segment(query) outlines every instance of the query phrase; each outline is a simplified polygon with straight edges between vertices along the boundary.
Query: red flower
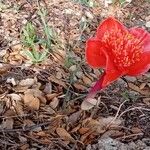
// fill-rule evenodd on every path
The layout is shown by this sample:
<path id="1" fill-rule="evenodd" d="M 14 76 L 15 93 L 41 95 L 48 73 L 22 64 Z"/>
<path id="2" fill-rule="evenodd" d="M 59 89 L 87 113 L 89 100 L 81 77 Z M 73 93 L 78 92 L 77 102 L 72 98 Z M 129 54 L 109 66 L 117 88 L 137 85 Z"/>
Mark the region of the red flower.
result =
<path id="1" fill-rule="evenodd" d="M 95 37 L 88 40 L 86 44 L 86 58 L 89 65 L 95 68 L 103 68 L 105 69 L 104 73 L 94 86 L 89 93 L 88 97 L 94 97 L 97 91 L 105 87 L 112 82 L 118 78 L 124 75 L 136 76 L 149 70 L 150 68 L 150 33 L 141 28 L 136 28 L 136 27 L 129 29 L 128 29 L 122 24 L 118 21 L 112 17 L 109 17 L 101 23 L 97 30 L 96 35 Z"/>

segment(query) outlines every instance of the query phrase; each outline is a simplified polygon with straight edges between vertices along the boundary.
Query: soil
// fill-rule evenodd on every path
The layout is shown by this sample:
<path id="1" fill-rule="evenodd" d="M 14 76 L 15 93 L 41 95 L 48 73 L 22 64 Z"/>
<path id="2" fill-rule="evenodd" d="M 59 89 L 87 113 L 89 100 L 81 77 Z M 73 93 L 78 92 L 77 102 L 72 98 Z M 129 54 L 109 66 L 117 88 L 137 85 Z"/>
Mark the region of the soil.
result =
<path id="1" fill-rule="evenodd" d="M 102 20 L 110 15 L 114 16 L 129 28 L 136 26 L 141 27 L 150 32 L 150 28 L 149 24 L 150 20 L 150 0 L 134 0 L 121 6 L 118 2 L 106 5 L 103 0 L 95 0 L 90 6 L 82 4 L 80 0 L 39 0 L 39 2 L 36 0 L 0 0 L 0 134 L 0 149 L 5 150 L 13 150 L 17 149 L 24 150 L 37 150 L 41 149 L 46 150 L 50 149 L 59 150 L 83 149 L 90 150 L 128 150 L 133 149 L 142 150 L 146 150 L 150 149 L 150 72 L 136 77 L 123 77 L 119 79 L 106 88 L 99 92 L 96 97 L 97 102 L 99 99 L 99 104 L 87 111 L 81 109 L 81 105 L 89 90 L 92 84 L 98 79 L 103 70 L 92 69 L 85 60 L 85 44 L 86 40 L 94 35 L 97 27 Z M 47 15 L 45 19 L 48 25 L 53 28 L 57 34 L 57 42 L 52 45 L 53 52 L 49 53 L 48 57 L 41 62 L 36 64 L 31 62 L 31 60 L 22 53 L 29 48 L 25 47 L 21 36 L 24 28 L 29 21 L 36 27 L 36 32 L 39 37 L 43 39 L 43 25 L 37 11 L 42 7 L 47 10 Z M 40 45 L 36 45 L 37 50 L 40 51 Z"/>

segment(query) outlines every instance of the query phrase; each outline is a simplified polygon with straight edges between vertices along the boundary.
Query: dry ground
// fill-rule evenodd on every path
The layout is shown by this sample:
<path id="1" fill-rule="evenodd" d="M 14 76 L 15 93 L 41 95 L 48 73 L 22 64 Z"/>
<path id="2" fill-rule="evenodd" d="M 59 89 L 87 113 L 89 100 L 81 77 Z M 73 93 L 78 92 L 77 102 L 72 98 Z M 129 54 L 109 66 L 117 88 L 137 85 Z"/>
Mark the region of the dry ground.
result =
<path id="1" fill-rule="evenodd" d="M 121 6 L 118 3 L 105 7 L 103 0 L 96 0 L 93 7 L 86 6 L 72 0 L 42 0 L 37 3 L 37 0 L 0 0 L 0 84 L 0 149 L 5 149 L 12 150 L 19 149 L 23 150 L 54 149 L 85 149 L 93 144 L 96 144 L 98 140 L 106 137 L 110 137 L 125 143 L 132 142 L 139 140 L 145 139 L 150 142 L 150 72 L 144 75 L 136 77 L 123 77 L 99 93 L 96 99 L 100 99 L 99 105 L 87 111 L 83 111 L 80 106 L 93 82 L 95 82 L 101 73 L 101 70 L 92 69 L 87 64 L 85 60 L 85 40 L 94 35 L 96 28 L 101 20 L 109 15 L 113 15 L 129 27 L 138 26 L 145 28 L 150 31 L 149 20 L 150 22 L 150 2 L 147 0 L 133 0 L 131 3 Z M 42 31 L 43 27 L 40 18 L 38 14 L 39 6 L 47 9 L 48 13 L 46 19 L 48 25 L 54 28 L 58 35 L 57 39 L 57 43 L 52 46 L 53 52 L 49 54 L 48 58 L 37 64 L 33 64 L 22 52 L 26 50 L 21 40 L 21 35 L 23 27 L 30 21 L 35 25 L 37 34 L 42 37 L 43 35 Z M 37 51 L 41 48 L 37 44 Z M 146 146 L 150 145 L 147 141 Z"/>

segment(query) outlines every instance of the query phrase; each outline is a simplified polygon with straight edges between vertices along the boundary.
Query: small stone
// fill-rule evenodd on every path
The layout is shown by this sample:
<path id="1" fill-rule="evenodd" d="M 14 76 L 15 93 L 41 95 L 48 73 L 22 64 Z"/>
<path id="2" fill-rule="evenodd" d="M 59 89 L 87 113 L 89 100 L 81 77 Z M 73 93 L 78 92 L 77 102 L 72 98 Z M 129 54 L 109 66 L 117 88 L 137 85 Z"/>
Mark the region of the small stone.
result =
<path id="1" fill-rule="evenodd" d="M 68 69 L 73 72 L 76 71 L 77 68 L 76 65 L 73 65 Z"/>
<path id="2" fill-rule="evenodd" d="M 150 21 L 146 22 L 145 26 L 149 28 L 150 28 Z"/>

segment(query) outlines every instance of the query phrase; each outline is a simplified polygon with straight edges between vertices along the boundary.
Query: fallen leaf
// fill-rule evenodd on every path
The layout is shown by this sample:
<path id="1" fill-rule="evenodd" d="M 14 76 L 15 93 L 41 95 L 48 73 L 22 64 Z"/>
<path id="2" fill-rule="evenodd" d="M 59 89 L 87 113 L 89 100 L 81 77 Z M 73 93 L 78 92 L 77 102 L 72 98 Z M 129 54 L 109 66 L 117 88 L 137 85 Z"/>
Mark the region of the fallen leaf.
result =
<path id="1" fill-rule="evenodd" d="M 20 87 L 21 86 L 23 86 L 30 87 L 35 84 L 35 79 L 29 78 L 26 79 L 22 80 L 19 82 Z"/>
<path id="2" fill-rule="evenodd" d="M 47 100 L 51 101 L 53 98 L 58 96 L 60 94 L 56 93 L 50 93 L 52 94 L 48 94 L 46 95 L 47 99 Z"/>
<path id="3" fill-rule="evenodd" d="M 74 83 L 74 87 L 79 90 L 82 90 L 83 91 L 87 89 L 87 87 L 79 83 Z"/>
<path id="4" fill-rule="evenodd" d="M 17 94 L 14 93 L 6 95 L 12 99 L 10 100 L 17 101 L 21 101 L 21 96 Z"/>
<path id="5" fill-rule="evenodd" d="M 38 89 L 27 89 L 25 92 L 25 94 L 29 94 L 33 95 L 33 96 L 38 98 L 40 101 L 41 102 L 45 104 L 46 103 L 46 99 L 43 94 L 42 91 L 41 91 Z"/>
<path id="6" fill-rule="evenodd" d="M 144 89 L 147 83 L 142 83 L 139 88 L 140 88 L 140 90 Z"/>
<path id="7" fill-rule="evenodd" d="M 43 91 L 43 92 L 47 94 L 51 94 L 52 92 L 52 85 L 50 81 L 48 84 L 47 82 Z"/>
<path id="8" fill-rule="evenodd" d="M 32 110 L 39 110 L 40 104 L 40 102 L 38 98 L 33 96 L 32 94 L 25 94 L 24 97 L 24 104 L 30 108 Z"/>
<path id="9" fill-rule="evenodd" d="M 81 113 L 83 111 L 80 110 L 70 115 L 68 119 L 68 124 L 72 124 L 73 125 L 80 119 Z"/>
<path id="10" fill-rule="evenodd" d="M 143 101 L 146 105 L 150 106 L 150 98 L 143 98 Z"/>
<path id="11" fill-rule="evenodd" d="M 81 105 L 81 109 L 84 110 L 88 110 L 92 108 L 97 105 L 99 105 L 100 101 L 93 98 L 87 98 L 89 99 L 84 100 Z"/>
<path id="12" fill-rule="evenodd" d="M 61 137 L 59 138 L 62 138 L 67 141 L 74 142 L 75 142 L 74 138 L 63 128 L 57 128 L 56 130 L 57 134 Z"/>
<path id="13" fill-rule="evenodd" d="M 129 88 L 130 88 L 135 91 L 140 93 L 140 94 L 149 96 L 150 94 L 149 90 L 141 90 L 139 87 L 132 83 L 128 83 Z"/>
<path id="14" fill-rule="evenodd" d="M 66 83 L 61 80 L 56 78 L 56 77 L 52 75 L 49 77 L 48 78 L 50 81 L 62 86 L 62 87 L 67 88 Z"/>
<path id="15" fill-rule="evenodd" d="M 79 132 L 81 135 L 87 133 L 90 129 L 91 128 L 83 127 L 79 129 Z"/>
<path id="16" fill-rule="evenodd" d="M 12 118 L 7 118 L 6 120 L 2 122 L 2 128 L 5 129 L 13 129 L 14 121 Z"/>
<path id="17" fill-rule="evenodd" d="M 54 97 L 50 103 L 50 106 L 54 109 L 58 106 L 59 102 L 59 101 L 57 97 Z"/>
<path id="18" fill-rule="evenodd" d="M 85 76 L 82 77 L 83 82 L 87 85 L 91 85 L 92 82 L 91 79 Z"/>
<path id="19" fill-rule="evenodd" d="M 11 65 L 0 63 L 0 75 L 6 74 L 9 70 L 11 67 Z"/>
<path id="20" fill-rule="evenodd" d="M 88 128 L 93 131 L 96 131 L 94 132 L 101 134 L 99 133 L 103 133 L 108 129 L 106 129 L 108 126 L 109 130 L 111 128 L 115 129 L 113 128 L 118 128 L 118 127 L 122 122 L 122 120 L 118 119 L 114 119 L 114 117 L 110 117 L 112 116 L 105 118 L 106 117 L 102 117 L 98 120 L 92 119 L 93 118 L 88 118 L 84 120 L 83 121 L 82 125 L 86 128 Z"/>

